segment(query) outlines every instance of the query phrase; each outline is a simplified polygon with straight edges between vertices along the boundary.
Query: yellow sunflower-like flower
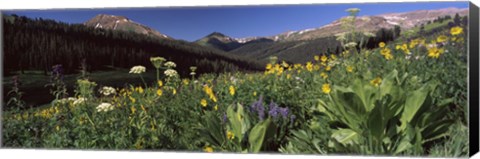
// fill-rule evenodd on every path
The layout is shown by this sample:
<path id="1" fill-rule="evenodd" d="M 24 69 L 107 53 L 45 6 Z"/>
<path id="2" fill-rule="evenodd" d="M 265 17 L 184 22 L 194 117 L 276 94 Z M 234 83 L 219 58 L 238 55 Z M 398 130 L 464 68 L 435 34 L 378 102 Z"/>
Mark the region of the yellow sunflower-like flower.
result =
<path id="1" fill-rule="evenodd" d="M 208 106 L 207 105 L 207 101 L 205 99 L 201 99 L 200 104 L 204 107 Z"/>
<path id="2" fill-rule="evenodd" d="M 235 87 L 234 86 L 230 86 L 229 88 L 229 92 L 231 96 L 234 96 L 235 94 Z"/>
<path id="3" fill-rule="evenodd" d="M 324 72 L 323 71 L 320 75 L 321 77 L 325 79 L 328 78 L 328 74 L 327 74 Z"/>
<path id="4" fill-rule="evenodd" d="M 384 42 L 380 42 L 379 45 L 380 48 L 384 48 L 386 44 Z"/>
<path id="5" fill-rule="evenodd" d="M 448 37 L 444 35 L 441 35 L 437 37 L 437 42 L 441 42 L 440 43 L 447 41 Z"/>
<path id="6" fill-rule="evenodd" d="M 347 72 L 353 72 L 353 67 L 351 66 L 347 66 L 346 68 Z"/>
<path id="7" fill-rule="evenodd" d="M 453 36 L 458 35 L 462 33 L 463 33 L 463 29 L 461 27 L 455 26 L 457 27 L 452 27 L 450 31 L 451 35 L 455 35 Z"/>
<path id="8" fill-rule="evenodd" d="M 374 79 L 369 82 L 374 86 L 377 87 L 381 84 L 382 80 L 380 77 L 378 77 Z"/>
<path id="9" fill-rule="evenodd" d="M 156 93 L 158 96 L 162 96 L 163 92 L 161 89 L 158 89 L 156 92 Z"/>
<path id="10" fill-rule="evenodd" d="M 324 84 L 323 83 L 322 88 L 323 93 L 328 94 L 331 92 L 330 84 Z"/>
<path id="11" fill-rule="evenodd" d="M 322 62 L 326 62 L 328 59 L 328 57 L 324 55 L 322 55 L 321 60 Z"/>
<path id="12" fill-rule="evenodd" d="M 435 58 L 439 58 L 440 54 L 442 54 L 444 51 L 444 49 L 440 49 L 436 47 L 431 47 L 433 48 L 428 48 L 428 57 Z"/>
<path id="13" fill-rule="evenodd" d="M 311 62 L 307 62 L 306 65 L 306 69 L 311 72 L 312 70 L 313 72 L 313 64 Z"/>
<path id="14" fill-rule="evenodd" d="M 209 146 L 206 146 L 203 150 L 206 152 L 210 153 L 213 152 L 213 148 Z"/>
<path id="15" fill-rule="evenodd" d="M 330 71 L 331 70 L 331 66 L 327 66 L 325 69 L 326 71 Z"/>
<path id="16" fill-rule="evenodd" d="M 227 131 L 227 139 L 231 140 L 235 139 L 233 138 L 235 137 L 233 132 L 229 131 Z"/>

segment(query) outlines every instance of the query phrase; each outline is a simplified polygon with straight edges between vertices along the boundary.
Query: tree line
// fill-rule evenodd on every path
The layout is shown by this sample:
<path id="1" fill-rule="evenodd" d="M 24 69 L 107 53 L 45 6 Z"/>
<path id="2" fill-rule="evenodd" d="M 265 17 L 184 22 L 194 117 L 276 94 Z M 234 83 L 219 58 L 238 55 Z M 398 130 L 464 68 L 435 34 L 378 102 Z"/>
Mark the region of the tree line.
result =
<path id="1" fill-rule="evenodd" d="M 153 68 L 150 63 L 149 58 L 155 56 L 161 56 L 176 63 L 178 72 L 182 75 L 189 75 L 189 66 L 198 66 L 197 73 L 254 70 L 262 70 L 261 64 L 257 62 L 237 56 L 184 41 L 168 39 L 163 39 L 132 32 L 128 32 L 105 29 L 97 29 L 80 24 L 69 24 L 52 20 L 39 18 L 33 19 L 23 16 L 11 15 L 3 16 L 4 54 L 4 68 L 5 76 L 17 71 L 22 72 L 26 70 L 43 70 L 46 74 L 51 71 L 53 65 L 61 64 L 66 73 L 77 73 L 83 61 L 87 64 L 87 71 L 105 70 L 110 67 L 129 68 L 135 65 L 142 65 Z"/>

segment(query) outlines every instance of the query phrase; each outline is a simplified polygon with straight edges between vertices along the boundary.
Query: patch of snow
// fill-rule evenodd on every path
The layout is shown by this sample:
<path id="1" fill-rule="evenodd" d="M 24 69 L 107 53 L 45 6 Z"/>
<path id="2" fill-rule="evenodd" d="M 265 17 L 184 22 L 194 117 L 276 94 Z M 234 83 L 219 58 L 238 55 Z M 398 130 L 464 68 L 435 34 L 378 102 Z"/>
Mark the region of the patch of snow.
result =
<path id="1" fill-rule="evenodd" d="M 95 27 L 96 28 L 103 28 L 101 24 L 99 23 L 97 23 Z"/>
<path id="2" fill-rule="evenodd" d="M 308 32 L 314 30 L 313 28 L 309 28 L 311 29 L 300 30 L 302 31 L 298 32 L 298 34 L 302 34 L 306 32 Z"/>
<path id="3" fill-rule="evenodd" d="M 390 20 L 404 20 L 407 18 L 405 17 L 391 16 L 384 16 L 385 19 Z"/>
<path id="4" fill-rule="evenodd" d="M 394 25 L 399 25 L 399 23 L 390 21 L 387 20 L 387 23 Z"/>
<path id="5" fill-rule="evenodd" d="M 113 28 L 114 31 L 118 25 L 118 23 L 121 21 L 118 20 L 117 19 Z"/>

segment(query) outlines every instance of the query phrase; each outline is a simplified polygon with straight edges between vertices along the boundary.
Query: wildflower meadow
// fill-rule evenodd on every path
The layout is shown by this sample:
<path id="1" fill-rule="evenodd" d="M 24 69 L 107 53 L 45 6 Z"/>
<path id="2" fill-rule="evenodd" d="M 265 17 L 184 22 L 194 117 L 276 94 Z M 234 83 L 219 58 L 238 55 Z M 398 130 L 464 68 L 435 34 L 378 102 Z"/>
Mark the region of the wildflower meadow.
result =
<path id="1" fill-rule="evenodd" d="M 454 26 L 428 36 L 405 36 L 389 42 L 380 42 L 375 49 L 365 49 L 362 39 L 372 37 L 372 33 L 355 30 L 354 23 L 358 10 L 352 9 L 351 14 L 343 23 L 349 31 L 336 36 L 344 51 L 340 54 L 320 52 L 305 63 L 289 63 L 272 56 L 262 72 L 234 72 L 197 74 L 197 66 L 184 66 L 191 69 L 190 77 L 181 77 L 176 69 L 177 64 L 162 57 L 150 57 L 150 61 L 155 70 L 148 70 L 144 65 L 132 66 L 128 74 L 140 82 L 122 87 L 102 86 L 85 76 L 79 76 L 73 94 L 67 94 L 67 88 L 62 79 L 62 66 L 56 66 L 51 74 L 52 82 L 47 87 L 55 98 L 49 105 L 28 109 L 20 109 L 24 104 L 21 99 L 22 91 L 17 88 L 9 92 L 13 97 L 7 101 L 18 108 L 3 112 L 2 124 L 3 146 L 17 148 L 131 150 L 183 151 L 217 153 L 221 152 L 254 153 L 320 154 L 424 156 L 468 156 L 467 97 L 467 75 L 466 26 Z M 155 82 L 146 82 L 146 71 L 155 71 Z"/>

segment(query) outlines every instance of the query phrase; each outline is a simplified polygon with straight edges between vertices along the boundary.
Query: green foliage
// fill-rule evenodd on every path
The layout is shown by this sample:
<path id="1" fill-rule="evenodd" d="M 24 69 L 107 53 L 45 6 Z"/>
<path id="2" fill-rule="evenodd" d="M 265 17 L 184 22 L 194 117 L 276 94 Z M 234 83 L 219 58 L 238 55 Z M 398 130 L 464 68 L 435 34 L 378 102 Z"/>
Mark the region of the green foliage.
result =
<path id="1" fill-rule="evenodd" d="M 424 150 L 420 146 L 424 144 L 444 136 L 452 122 L 443 118 L 446 114 L 447 108 L 443 105 L 438 105 L 433 102 L 431 98 L 431 94 L 436 86 L 436 81 L 428 82 L 421 87 L 415 90 L 405 90 L 403 85 L 397 81 L 398 77 L 398 73 L 395 69 L 383 79 L 381 84 L 377 87 L 371 85 L 367 82 L 359 79 L 354 79 L 352 85 L 346 88 L 338 86 L 334 88 L 329 100 L 320 102 L 317 110 L 327 115 L 334 121 L 347 125 L 343 128 L 339 127 L 334 129 L 330 141 L 329 146 L 337 151 L 341 152 L 367 154 L 398 154 L 403 152 L 408 149 L 417 147 L 415 154 L 422 154 Z M 448 104 L 448 100 L 441 103 Z"/>

